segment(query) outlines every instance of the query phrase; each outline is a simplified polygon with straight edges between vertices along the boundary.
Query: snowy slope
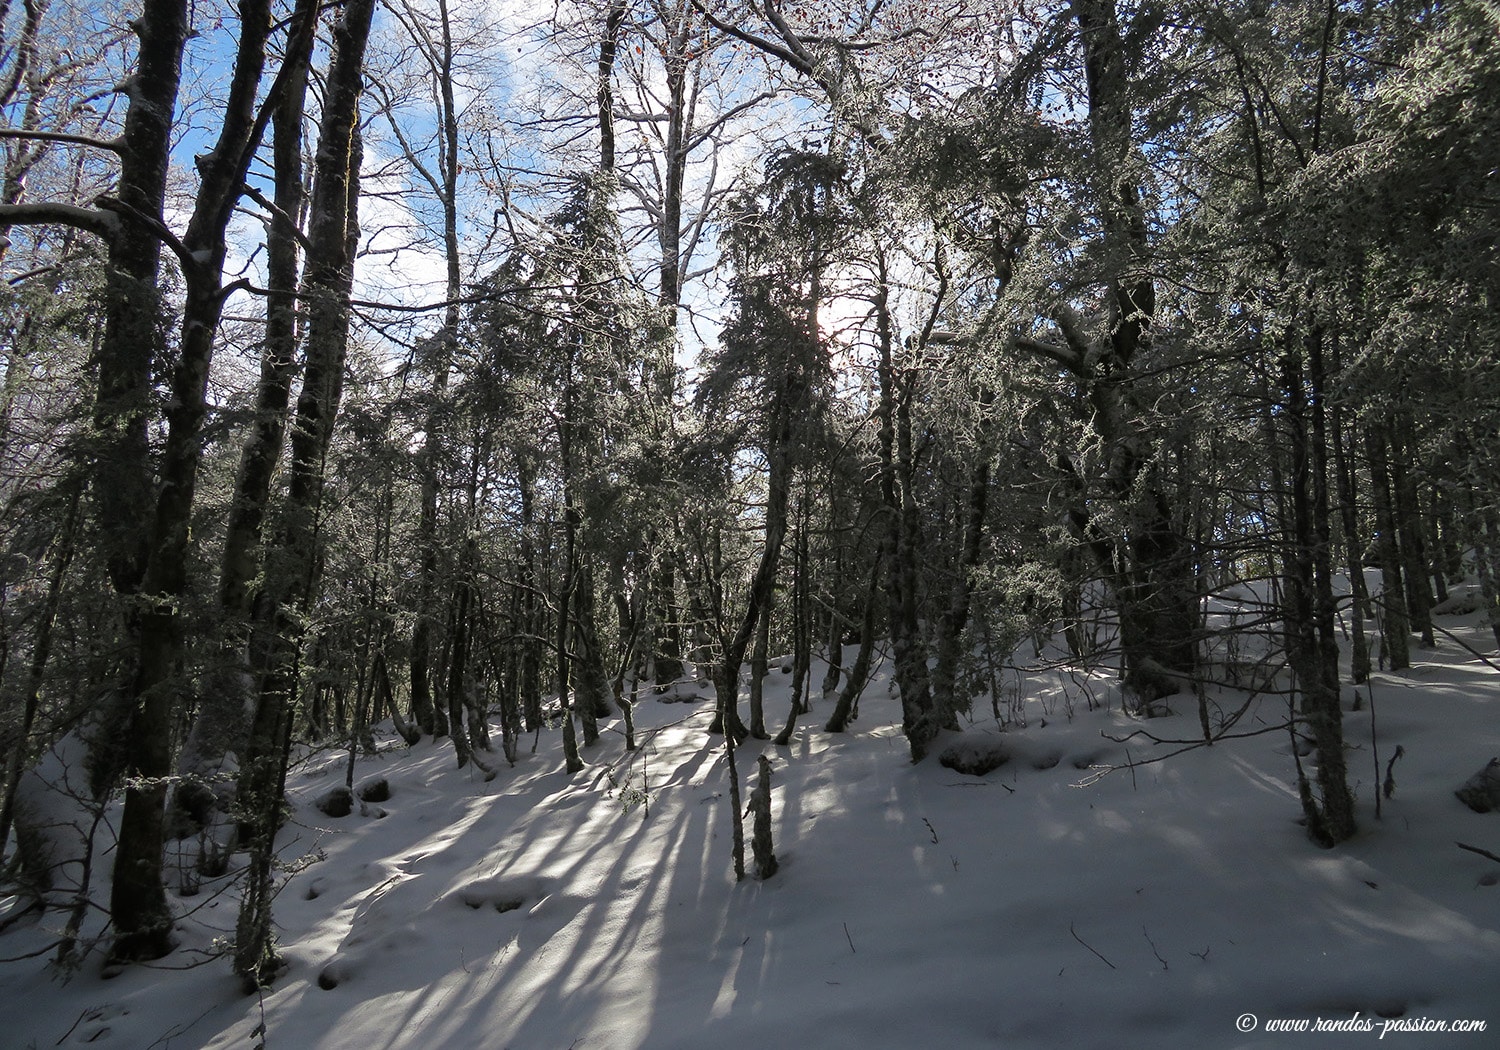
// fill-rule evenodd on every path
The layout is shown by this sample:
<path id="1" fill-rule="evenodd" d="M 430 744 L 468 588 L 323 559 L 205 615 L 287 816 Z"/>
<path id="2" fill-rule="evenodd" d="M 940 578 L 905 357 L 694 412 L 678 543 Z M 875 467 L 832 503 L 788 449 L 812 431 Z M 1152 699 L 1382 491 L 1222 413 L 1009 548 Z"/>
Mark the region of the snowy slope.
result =
<path id="1" fill-rule="evenodd" d="M 823 733 L 826 705 L 817 703 L 789 749 L 749 742 L 738 753 L 742 773 L 762 750 L 772 756 L 778 875 L 766 882 L 732 879 L 725 754 L 705 733 L 709 704 L 642 701 L 637 718 L 647 745 L 632 757 L 615 731 L 587 753 L 588 769 L 566 777 L 555 732 L 490 784 L 454 766 L 446 741 L 406 749 L 388 737 L 379 756 L 359 759 L 356 780 L 386 776 L 393 796 L 364 815 L 324 818 L 311 801 L 345 776 L 343 754 L 311 755 L 294 775 L 295 824 L 285 836 L 290 874 L 275 907 L 291 969 L 262 1000 L 241 995 L 215 945 L 232 935 L 237 897 L 226 879 L 182 900 L 182 949 L 161 963 L 102 979 L 96 962 L 63 984 L 36 958 L 0 966 L 3 1047 L 246 1048 L 286 1050 L 581 1050 L 899 1047 L 975 1048 L 1364 1046 L 1379 1037 L 1384 1018 L 1489 1021 L 1486 1033 L 1389 1032 L 1395 1046 L 1500 1048 L 1500 864 L 1455 847 L 1460 840 L 1500 854 L 1500 816 L 1468 812 L 1451 791 L 1500 750 L 1500 674 L 1447 639 L 1409 674 L 1379 676 L 1375 689 L 1380 772 L 1399 743 L 1395 794 L 1375 821 L 1369 704 L 1346 718 L 1363 831 L 1343 849 L 1320 851 L 1300 829 L 1289 736 L 1278 730 L 1149 761 L 1183 746 L 1132 739 L 1198 737 L 1196 702 L 1178 696 L 1173 715 L 1144 721 L 1123 714 L 1109 677 L 1035 675 L 1023 680 L 1024 728 L 979 719 L 961 736 L 996 735 L 1012 759 L 982 779 L 908 759 L 884 665 L 848 734 Z M 46 944 L 47 930 L 27 920 L 0 937 L 0 955 L 11 958 Z M 1271 1034 L 1267 1020 L 1321 1018 L 1374 1032 Z M 1286 701 L 1268 696 L 1254 703 L 1235 730 L 1246 734 L 1282 723 Z M 767 708 L 778 722 L 787 702 L 786 676 L 772 674 Z M 1486 645 L 1471 616 L 1443 623 L 1475 649 Z M 1239 693 L 1213 699 L 1238 708 Z"/>

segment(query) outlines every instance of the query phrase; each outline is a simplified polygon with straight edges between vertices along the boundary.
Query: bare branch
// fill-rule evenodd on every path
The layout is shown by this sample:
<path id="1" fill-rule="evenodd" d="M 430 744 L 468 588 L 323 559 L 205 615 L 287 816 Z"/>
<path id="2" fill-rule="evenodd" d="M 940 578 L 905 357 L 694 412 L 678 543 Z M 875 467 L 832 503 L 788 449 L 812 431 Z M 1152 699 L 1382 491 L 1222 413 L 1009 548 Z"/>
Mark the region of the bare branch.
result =
<path id="1" fill-rule="evenodd" d="M 1071 348 L 1027 337 L 1017 338 L 1016 344 L 1019 348 L 1051 359 L 1076 374 L 1082 374 L 1084 363 L 1084 357 Z"/>
<path id="2" fill-rule="evenodd" d="M 199 261 L 176 234 L 158 217 L 147 214 L 132 206 L 116 198 L 101 196 L 95 201 L 99 207 L 115 214 L 118 230 L 118 216 L 125 216 L 149 228 L 158 239 L 175 254 L 185 270 L 195 269 L 199 265 Z"/>
<path id="3" fill-rule="evenodd" d="M 265 209 L 273 216 L 281 218 L 286 221 L 299 245 L 305 250 L 310 246 L 305 234 L 298 226 L 295 220 L 264 195 L 261 191 L 247 183 L 243 188 L 244 194 L 261 207 Z"/>
<path id="4" fill-rule="evenodd" d="M 88 232 L 107 240 L 113 239 L 120 232 L 120 222 L 117 216 L 106 211 L 55 202 L 36 202 L 0 206 L 0 228 L 15 226 L 61 225 Z"/>
<path id="5" fill-rule="evenodd" d="M 1456 846 L 1461 849 L 1484 857 L 1493 861 L 1500 862 L 1500 856 L 1485 849 L 1460 842 L 1455 842 Z"/>
<path id="6" fill-rule="evenodd" d="M 805 52 L 799 54 L 766 38 L 753 34 L 734 25 L 723 21 L 710 12 L 700 0 L 693 0 L 693 7 L 715 28 L 755 48 L 777 57 L 802 74 L 817 79 L 815 66 Z"/>
<path id="7" fill-rule="evenodd" d="M 71 144 L 104 150 L 120 155 L 125 150 L 121 138 L 101 139 L 81 134 L 12 128 L 0 128 L 0 139 L 32 140 Z"/>

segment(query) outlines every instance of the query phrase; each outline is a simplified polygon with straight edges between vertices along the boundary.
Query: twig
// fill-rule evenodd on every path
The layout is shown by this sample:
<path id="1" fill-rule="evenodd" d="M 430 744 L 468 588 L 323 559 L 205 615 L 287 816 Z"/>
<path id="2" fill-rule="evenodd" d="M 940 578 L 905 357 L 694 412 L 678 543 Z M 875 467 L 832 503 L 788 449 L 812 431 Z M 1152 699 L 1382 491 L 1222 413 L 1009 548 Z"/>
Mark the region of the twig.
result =
<path id="1" fill-rule="evenodd" d="M 1464 649 L 1481 662 L 1493 670 L 1500 671 L 1500 666 L 1489 659 L 1478 650 L 1468 644 L 1451 632 L 1437 624 L 1433 624 L 1434 629 L 1448 638 Z"/>
<path id="2" fill-rule="evenodd" d="M 80 1014 L 71 1027 L 56 1041 L 55 1046 L 61 1046 L 85 1018 L 92 1012 L 94 1008 L 85 1008 Z"/>
<path id="3" fill-rule="evenodd" d="M 852 937 L 848 928 L 847 923 L 843 923 L 842 925 L 851 949 L 851 953 L 856 953 L 856 951 L 852 941 Z"/>
<path id="4" fill-rule="evenodd" d="M 1154 744 L 1183 744 L 1199 746 L 1205 746 L 1206 742 L 1199 738 L 1191 738 L 1183 739 L 1158 737 L 1143 729 L 1137 729 L 1122 737 L 1117 737 L 1101 730 L 1100 736 L 1116 743 L 1126 744 L 1136 737 L 1144 737 Z M 1235 734 L 1221 733 L 1213 738 L 1214 742 L 1229 739 L 1242 739 L 1285 730 L 1286 724 L 1282 723 L 1260 729 Z M 1144 760 L 1138 764 L 1144 765 L 1156 760 Z M 1172 755 L 1183 753 L 1179 750 Z"/>
<path id="5" fill-rule="evenodd" d="M 1143 924 L 1142 929 L 1143 935 L 1148 942 L 1156 958 L 1162 965 L 1164 971 L 1169 970 L 1169 966 L 1166 960 L 1163 958 L 1154 942 L 1150 937 L 1146 926 Z"/>
<path id="6" fill-rule="evenodd" d="M 36 958 L 52 951 L 64 943 L 64 939 L 58 939 L 38 949 L 15 956 L 0 957 L 0 964 L 6 964 Z"/>
<path id="7" fill-rule="evenodd" d="M 1118 968 L 1100 953 L 1081 938 L 1075 931 L 1074 924 L 1070 923 L 1069 932 L 1077 942 L 1088 950 L 1113 970 Z"/>
<path id="8" fill-rule="evenodd" d="M 1471 852 L 1500 863 L 1500 856 L 1487 850 L 1460 842 L 1455 842 L 1460 849 Z"/>
<path id="9" fill-rule="evenodd" d="M 170 1046 L 171 1040 L 185 1033 L 217 1008 L 217 1003 L 207 1009 L 195 1019 L 185 1025 L 178 1025 L 171 1028 L 145 1049 L 154 1050 L 159 1046 Z"/>
<path id="10" fill-rule="evenodd" d="M 1114 742 L 1124 743 L 1136 736 L 1143 735 L 1155 743 L 1184 743 L 1188 745 L 1167 753 L 1138 760 L 1131 760 L 1122 765 L 1107 764 L 1093 765 L 1089 767 L 1093 772 L 1087 777 L 1071 786 L 1078 788 L 1089 787 L 1110 773 L 1126 768 L 1133 770 L 1137 767 L 1159 763 L 1183 754 L 1209 745 L 1201 739 L 1189 742 L 1152 737 L 1148 732 L 1138 730 L 1119 739 L 1101 731 L 1101 736 Z M 1247 738 L 1272 732 L 1283 731 L 1301 720 L 1294 719 L 1287 722 L 1250 732 L 1216 736 L 1214 740 Z"/>

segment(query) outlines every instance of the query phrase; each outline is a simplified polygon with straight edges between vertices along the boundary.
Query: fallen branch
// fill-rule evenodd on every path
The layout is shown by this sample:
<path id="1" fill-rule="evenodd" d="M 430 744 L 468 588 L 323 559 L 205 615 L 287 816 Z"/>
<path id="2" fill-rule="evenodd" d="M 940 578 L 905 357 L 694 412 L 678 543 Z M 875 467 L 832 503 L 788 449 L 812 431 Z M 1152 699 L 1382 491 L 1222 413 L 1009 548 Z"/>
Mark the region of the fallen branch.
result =
<path id="1" fill-rule="evenodd" d="M 1148 759 L 1131 759 L 1121 765 L 1090 765 L 1091 773 L 1073 787 L 1092 787 L 1117 769 L 1130 769 L 1132 776 L 1136 775 L 1136 766 L 1153 765 L 1208 746 L 1210 742 L 1201 740 L 1191 742 L 1154 737 L 1143 728 L 1126 736 L 1112 736 L 1100 729 L 1100 736 L 1120 744 L 1142 735 L 1158 744 L 1177 744 L 1187 742 L 1187 746 L 1162 754 L 1156 754 Z M 1245 733 L 1228 733 L 1213 739 L 1241 739 L 1266 733 L 1283 732 L 1298 723 L 1303 718 L 1293 718 L 1293 720 Z"/>
<path id="2" fill-rule="evenodd" d="M 1154 744 L 1181 744 L 1199 746 L 1207 746 L 1207 742 L 1200 738 L 1188 738 L 1184 739 L 1159 737 L 1143 729 L 1137 729 L 1122 737 L 1117 737 L 1101 730 L 1101 736 L 1113 742 L 1124 744 L 1137 737 L 1143 737 Z M 1222 733 L 1213 737 L 1213 742 L 1247 738 L 1274 732 L 1284 731 L 1287 727 L 1287 723 L 1280 723 L 1269 727 L 1238 733 Z M 1153 759 L 1138 763 L 1144 765 Z"/>
<path id="3" fill-rule="evenodd" d="M 1118 969 L 1115 965 L 1095 949 L 1084 941 L 1076 932 L 1074 925 L 1070 923 L 1069 932 L 1077 942 L 1088 950 L 1113 970 Z"/>
<path id="4" fill-rule="evenodd" d="M 1460 842 L 1455 842 L 1460 849 L 1477 854 L 1500 864 L 1500 856 L 1485 849 Z"/>
<path id="5" fill-rule="evenodd" d="M 1124 737 L 1114 737 L 1101 730 L 1101 736 L 1114 742 L 1123 744 L 1138 736 L 1143 736 L 1155 743 L 1167 744 L 1182 743 L 1187 745 L 1167 753 L 1139 760 L 1130 759 L 1124 764 L 1109 764 L 1089 765 L 1090 775 L 1070 786 L 1080 788 L 1092 786 L 1105 776 L 1120 769 L 1131 769 L 1133 776 L 1135 768 L 1163 762 L 1182 754 L 1205 747 L 1210 746 L 1209 742 L 1198 740 L 1190 742 L 1155 737 L 1144 730 L 1137 730 Z M 1304 720 L 1294 719 L 1269 727 L 1244 733 L 1220 735 L 1213 740 L 1246 738 L 1286 730 Z"/>
<path id="6" fill-rule="evenodd" d="M 1143 935 L 1151 948 L 1154 956 L 1161 963 L 1164 971 L 1169 970 L 1169 966 L 1166 959 L 1160 953 L 1154 942 L 1150 937 L 1147 927 L 1143 924 L 1142 929 Z"/>
<path id="7" fill-rule="evenodd" d="M 1433 628 L 1439 633 L 1450 639 L 1477 659 L 1482 663 L 1494 670 L 1500 671 L 1500 666 L 1488 658 L 1479 651 L 1446 629 L 1434 623 Z"/>

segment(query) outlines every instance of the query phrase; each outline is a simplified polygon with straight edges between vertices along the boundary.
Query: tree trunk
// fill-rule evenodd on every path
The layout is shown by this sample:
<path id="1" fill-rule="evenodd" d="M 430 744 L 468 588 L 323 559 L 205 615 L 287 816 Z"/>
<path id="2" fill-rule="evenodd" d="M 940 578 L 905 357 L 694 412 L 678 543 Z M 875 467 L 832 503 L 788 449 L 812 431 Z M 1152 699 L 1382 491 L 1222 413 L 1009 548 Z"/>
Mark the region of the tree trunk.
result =
<path id="1" fill-rule="evenodd" d="M 1289 441 L 1292 520 L 1285 559 L 1288 655 L 1301 691 L 1301 714 L 1311 731 L 1317 759 L 1318 800 L 1304 787 L 1301 793 L 1309 833 L 1320 845 L 1331 846 L 1347 840 L 1356 830 L 1352 796 L 1347 785 L 1332 587 L 1331 539 L 1326 456 L 1327 443 L 1321 330 L 1314 328 L 1305 338 L 1306 372 L 1300 350 L 1289 348 L 1284 359 L 1285 427 Z"/>
<path id="2" fill-rule="evenodd" d="M 1482 606 L 1498 648 L 1500 648 L 1500 517 L 1491 506 L 1480 512 L 1479 524 L 1475 531 L 1479 540 L 1476 552 L 1481 588 Z"/>
<path id="3" fill-rule="evenodd" d="M 357 212 L 362 147 L 358 127 L 364 58 L 375 0 L 349 0 L 334 28 L 332 55 L 326 81 L 309 227 L 304 292 L 307 309 L 305 366 L 290 442 L 288 491 L 274 542 L 265 559 L 266 584 L 258 608 L 259 627 L 267 632 L 264 672 L 238 788 L 250 858 L 237 925 L 234 968 L 248 989 L 268 984 L 281 966 L 271 933 L 272 861 L 288 762 L 305 619 L 316 594 L 321 561 L 318 555 L 326 461 L 340 405 L 348 343 L 354 254 L 359 235 Z"/>
<path id="4" fill-rule="evenodd" d="M 752 853 L 758 878 L 764 880 L 773 876 L 780 867 L 774 852 L 772 836 L 771 789 L 771 769 L 769 759 L 762 755 L 757 758 L 758 776 L 757 786 L 752 790 L 747 810 L 753 816 L 752 833 Z"/>
<path id="5" fill-rule="evenodd" d="M 303 60 L 273 118 L 274 210 L 267 226 L 267 310 L 254 421 L 243 447 L 226 532 L 219 591 L 221 611 L 232 628 L 250 613 L 252 585 L 260 570 L 263 532 L 271 485 L 283 449 L 292 382 L 296 369 L 300 221 L 304 202 L 302 148 L 308 62 Z"/>
<path id="6" fill-rule="evenodd" d="M 1434 604 L 1428 580 L 1431 567 L 1427 555 L 1427 546 L 1415 474 L 1410 462 L 1412 451 L 1411 427 L 1408 413 L 1400 412 L 1388 432 L 1392 454 L 1389 462 L 1398 542 L 1412 630 L 1420 635 L 1422 647 L 1429 649 L 1436 647 L 1430 610 Z"/>
<path id="7" fill-rule="evenodd" d="M 824 699 L 830 699 L 838 687 L 843 674 L 844 602 L 847 590 L 844 580 L 846 569 L 845 549 L 836 539 L 833 544 L 832 562 L 829 568 L 831 574 L 827 594 L 826 632 L 824 636 L 824 653 L 828 665 L 820 687 Z M 834 534 L 842 519 L 839 503 L 835 498 L 829 512 L 830 535 Z"/>
<path id="8" fill-rule="evenodd" d="M 838 687 L 843 676 L 842 666 L 844 629 L 841 621 L 837 601 L 827 617 L 827 631 L 825 637 L 825 656 L 828 666 L 820 686 L 825 699 L 830 698 Z"/>
<path id="9" fill-rule="evenodd" d="M 591 557 L 580 565 L 582 573 L 575 615 L 580 663 L 577 689 L 587 705 L 587 714 L 595 723 L 594 740 L 597 741 L 597 720 L 610 717 L 615 713 L 611 702 L 613 696 L 598 627 L 597 612 L 598 597 L 593 561 Z"/>
<path id="10" fill-rule="evenodd" d="M 1402 567 L 1397 540 L 1397 523 L 1387 453 L 1387 443 L 1383 427 L 1372 423 L 1366 434 L 1378 534 L 1376 542 L 1382 578 L 1382 590 L 1380 601 L 1383 649 L 1391 671 L 1399 671 L 1410 667 L 1410 625 L 1402 576 Z"/>
<path id="11" fill-rule="evenodd" d="M 245 708 L 250 700 L 249 625 L 254 585 L 262 566 L 263 527 L 269 507 L 272 482 L 283 451 L 292 382 L 296 370 L 299 237 L 304 198 L 302 148 L 308 61 L 305 56 L 293 56 L 286 94 L 273 113 L 274 210 L 267 226 L 267 309 L 254 420 L 243 445 L 226 530 L 219 585 L 219 608 L 224 621 L 220 665 L 211 672 L 178 767 L 185 775 L 206 774 L 227 751 L 242 752 L 246 730 Z"/>
<path id="12" fill-rule="evenodd" d="M 459 769 L 472 762 L 485 776 L 486 781 L 492 780 L 497 772 L 475 753 L 488 745 L 487 735 L 476 721 L 471 693 L 476 687 L 469 673 L 469 658 L 472 647 L 474 594 L 471 578 L 477 545 L 472 537 L 466 541 L 458 571 L 450 622 L 451 650 L 448 661 L 448 718 L 451 737 Z"/>
<path id="13" fill-rule="evenodd" d="M 790 459 L 796 379 L 789 364 L 773 400 L 771 434 L 766 451 L 769 467 L 764 544 L 751 584 L 744 613 L 734 634 L 724 639 L 722 661 L 716 680 L 718 699 L 716 715 L 709 732 L 725 732 L 734 744 L 748 736 L 748 729 L 741 720 L 738 708 L 738 682 L 746 651 L 760 619 L 772 600 L 782 547 L 787 533 L 791 466 Z"/>
<path id="14" fill-rule="evenodd" d="M 657 546 L 660 552 L 652 598 L 652 621 L 655 632 L 653 660 L 653 675 L 659 693 L 685 675 L 682 644 L 681 615 L 677 600 L 676 552 L 670 542 L 659 542 Z"/>
<path id="15" fill-rule="evenodd" d="M 1365 632 L 1365 621 L 1369 618 L 1370 604 L 1363 568 L 1363 549 L 1360 539 L 1356 484 L 1353 465 L 1346 447 L 1348 428 L 1342 406 L 1336 402 L 1332 405 L 1330 436 L 1337 481 L 1344 547 L 1344 557 L 1349 575 L 1351 594 L 1351 681 L 1358 685 L 1368 681 L 1371 670 L 1369 646 Z M 1340 372 L 1339 343 L 1336 337 L 1332 347 L 1334 372 Z"/>
<path id="16" fill-rule="evenodd" d="M 910 375 L 898 391 L 894 360 L 894 340 L 888 306 L 889 288 L 882 256 L 875 310 L 880 350 L 878 415 L 881 492 L 887 524 L 880 557 L 888 600 L 888 620 L 894 659 L 894 673 L 901 699 L 903 729 L 913 762 L 921 762 L 938 731 L 927 668 L 928 650 L 920 632 L 917 613 L 917 560 L 919 548 L 915 500 L 911 493 L 911 445 L 909 405 L 914 377 Z"/>
<path id="17" fill-rule="evenodd" d="M 518 675 L 519 702 L 526 732 L 538 732 L 545 720 L 542 703 L 542 644 L 544 636 L 544 617 L 539 606 L 534 536 L 535 522 L 534 471 L 522 456 L 517 469 L 521 519 L 521 535 L 519 548 L 520 602 L 520 619 L 522 635 L 519 640 Z"/>
<path id="18" fill-rule="evenodd" d="M 563 410 L 556 422 L 559 438 L 559 467 L 561 474 L 564 525 L 563 572 L 557 600 L 556 649 L 559 704 L 561 710 L 565 764 L 568 774 L 576 773 L 585 767 L 579 753 L 570 695 L 573 663 L 570 652 L 572 606 L 577 584 L 579 554 L 577 536 L 581 518 L 573 489 L 573 423 L 577 400 L 574 349 L 570 340 L 564 380 Z"/>
<path id="19" fill-rule="evenodd" d="M 179 707 L 177 678 L 183 648 L 178 603 L 185 589 L 191 512 L 201 454 L 200 432 L 207 411 L 206 394 L 215 337 L 224 297 L 221 286 L 228 224 L 243 190 L 244 178 L 273 109 L 293 79 L 294 67 L 283 68 L 267 95 L 264 109 L 256 109 L 271 23 L 269 0 L 248 0 L 242 7 L 240 37 L 220 136 L 211 152 L 199 157 L 200 188 L 182 245 L 181 258 L 185 288 L 181 337 L 170 383 L 171 399 L 166 413 L 167 433 L 160 460 L 161 483 L 149 536 L 149 552 L 141 588 L 144 595 L 139 623 L 140 654 L 132 692 L 137 704 L 125 731 L 127 771 L 131 776 L 121 817 L 110 911 L 116 935 L 109 955 L 114 962 L 158 958 L 171 948 L 171 918 L 161 883 L 166 783 L 172 769 L 172 735 Z M 311 45 L 311 3 L 300 6 L 289 54 Z"/>
<path id="20" fill-rule="evenodd" d="M 1132 371 L 1149 342 L 1155 313 L 1155 293 L 1151 273 L 1147 217 L 1139 185 L 1140 158 L 1133 140 L 1133 118 L 1126 52 L 1114 0 L 1070 0 L 1083 52 L 1087 85 L 1094 182 L 1101 211 L 1105 256 L 1119 261 L 1108 280 L 1111 301 L 1110 332 L 1105 344 L 1084 355 L 1074 350 L 1068 363 L 1093 405 L 1093 426 L 1107 449 L 1106 485 L 1112 497 L 1121 503 L 1129 523 L 1130 537 L 1120 552 L 1127 562 L 1116 586 L 1126 685 L 1145 704 L 1176 691 L 1194 672 L 1198 612 L 1191 555 L 1173 519 L 1171 499 L 1152 454 L 1153 441 L 1134 396 L 1139 379 Z"/>
<path id="21" fill-rule="evenodd" d="M 187 0 L 147 0 L 132 27 L 139 40 L 138 65 L 131 78 L 130 102 L 121 136 L 123 149 L 116 196 L 123 209 L 124 230 L 110 242 L 107 271 L 105 325 L 99 356 L 94 422 L 96 436 L 94 497 L 98 506 L 104 559 L 115 592 L 125 596 L 138 592 L 149 556 L 148 536 L 141 523 L 151 520 L 153 486 L 148 441 L 152 369 L 163 354 L 162 326 L 166 320 L 159 289 L 161 242 L 151 220 L 162 217 L 182 53 L 188 32 Z"/>
<path id="22" fill-rule="evenodd" d="M 1493 486 L 1488 484 L 1481 455 L 1465 435 L 1459 435 L 1457 460 L 1461 473 L 1461 482 L 1470 524 L 1467 535 L 1474 552 L 1476 573 L 1479 579 L 1483 618 L 1490 626 L 1498 648 L 1500 648 L 1500 515 L 1496 509 Z"/>
<path id="23" fill-rule="evenodd" d="M 682 286 L 683 245 L 682 238 L 682 203 L 692 121 L 687 92 L 687 70 L 692 43 L 693 9 L 688 5 L 670 5 L 670 17 L 664 20 L 667 123 L 663 157 L 662 204 L 657 229 L 659 252 L 659 296 L 662 307 L 662 337 L 658 360 L 652 363 L 651 394 L 658 400 L 657 417 L 669 427 L 676 384 L 674 356 L 678 345 L 677 328 Z M 673 531 L 667 537 L 658 537 L 653 547 L 661 551 L 655 583 L 656 601 L 655 636 L 653 640 L 655 680 L 659 690 L 684 676 L 682 637 L 676 595 L 676 567 Z M 610 6 L 612 20 L 617 9 L 623 14 L 625 5 L 617 2 Z M 618 24 L 611 21 L 609 29 L 618 33 Z"/>
<path id="24" fill-rule="evenodd" d="M 950 594 L 948 607 L 940 618 L 935 667 L 931 673 L 934 703 L 945 728 L 958 729 L 957 713 L 967 706 L 967 698 L 958 695 L 957 682 L 964 633 L 969 620 L 974 575 L 983 561 L 983 538 L 988 499 L 989 477 L 988 453 L 982 442 L 971 467 L 967 511 L 962 523 L 961 555 Z"/>
<path id="25" fill-rule="evenodd" d="M 428 31 L 413 32 L 413 42 L 434 72 L 437 108 L 436 119 L 441 143 L 436 174 L 408 149 L 407 162 L 428 183 L 441 208 L 443 219 L 443 247 L 446 272 L 446 304 L 441 328 L 434 338 L 430 397 L 423 425 L 423 442 L 416 458 L 421 492 L 418 532 L 419 568 L 417 611 L 412 640 L 411 673 L 414 716 L 424 732 L 435 735 L 464 733 L 462 722 L 454 725 L 451 714 L 455 700 L 450 694 L 448 716 L 431 698 L 432 629 L 438 604 L 438 468 L 445 448 L 444 406 L 460 320 L 459 301 L 462 295 L 461 244 L 458 234 L 459 115 L 454 86 L 455 51 L 448 0 L 437 0 L 436 12 L 439 24 L 436 41 Z M 424 17 L 407 8 L 412 20 Z"/>
<path id="26" fill-rule="evenodd" d="M 792 656 L 792 692 L 786 720 L 773 742 L 779 746 L 788 746 L 791 742 L 798 716 L 811 710 L 809 697 L 811 644 L 808 591 L 809 587 L 808 545 L 809 517 L 805 488 L 799 498 L 801 509 L 798 518 L 798 527 L 793 541 L 792 622 L 793 651 Z"/>
<path id="27" fill-rule="evenodd" d="M 834 709 L 825 726 L 827 732 L 843 732 L 854 716 L 860 694 L 869 676 L 874 648 L 877 598 L 882 572 L 881 560 L 878 556 L 871 567 L 864 605 L 859 646 L 855 660 L 850 669 Z"/>
<path id="28" fill-rule="evenodd" d="M 748 698 L 750 715 L 749 734 L 753 739 L 769 739 L 764 712 L 764 689 L 765 679 L 769 672 L 769 637 L 774 597 L 774 592 L 765 607 L 761 609 L 755 632 L 755 639 L 750 661 Z"/>

